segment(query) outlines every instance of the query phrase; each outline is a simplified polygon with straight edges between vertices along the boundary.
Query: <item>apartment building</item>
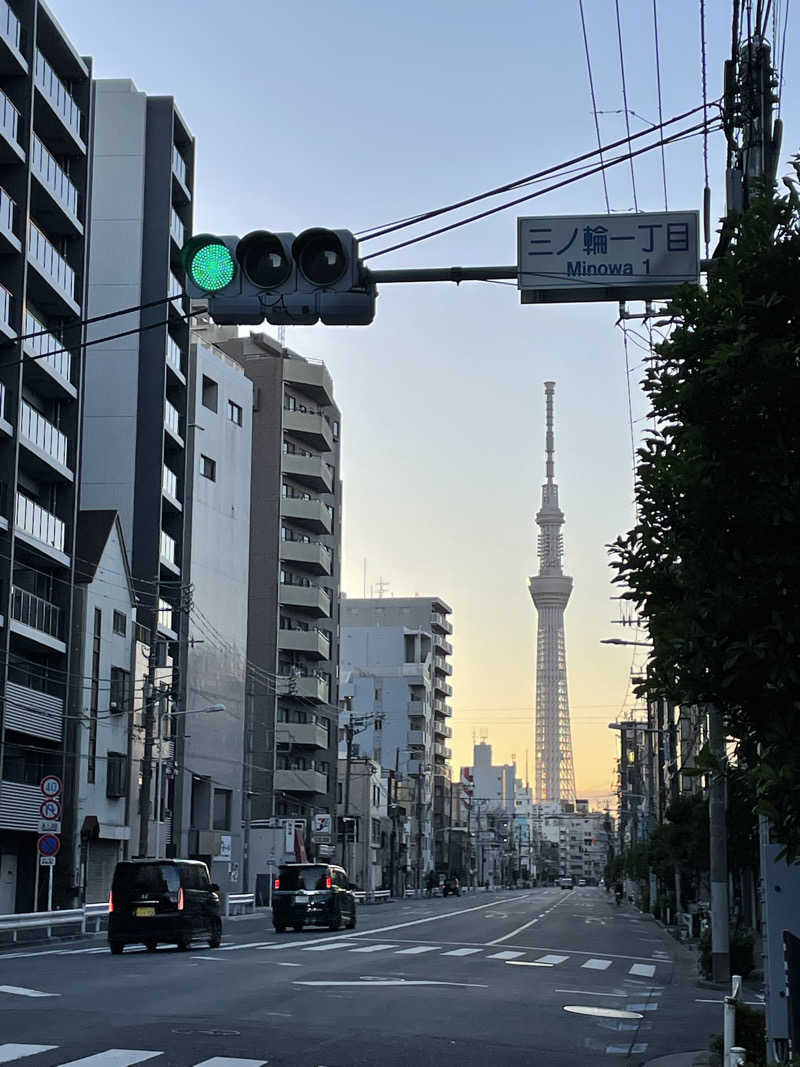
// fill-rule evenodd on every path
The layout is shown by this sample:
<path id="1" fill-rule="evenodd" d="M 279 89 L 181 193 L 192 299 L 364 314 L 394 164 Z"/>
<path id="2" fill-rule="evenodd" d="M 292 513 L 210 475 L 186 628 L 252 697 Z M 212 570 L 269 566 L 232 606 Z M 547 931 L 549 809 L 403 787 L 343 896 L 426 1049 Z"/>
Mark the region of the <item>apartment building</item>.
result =
<path id="1" fill-rule="evenodd" d="M 345 813 L 346 778 L 348 774 L 347 759 L 340 759 L 337 804 L 337 814 L 340 824 L 346 817 L 347 823 L 342 825 L 342 861 L 350 879 L 361 889 L 369 892 L 389 887 L 392 839 L 392 826 L 389 814 L 389 776 L 378 763 L 366 757 L 358 756 L 351 759 L 349 771 L 350 780 L 349 813 Z"/>
<path id="2" fill-rule="evenodd" d="M 41 778 L 48 773 L 65 776 L 65 710 L 73 579 L 81 426 L 83 317 L 86 313 L 86 245 L 93 131 L 91 63 L 78 54 L 42 0 L 13 4 L 0 0 L 0 307 L 0 343 L 4 348 L 0 378 L 0 600 L 3 698 L 0 709 L 0 913 L 33 909 Z M 55 867 L 55 902 L 62 900 L 72 876 L 63 858 Z"/>
<path id="3" fill-rule="evenodd" d="M 251 817 L 292 816 L 305 820 L 308 855 L 329 856 L 330 845 L 311 846 L 310 829 L 313 813 L 335 814 L 337 762 L 340 549 L 341 543 L 340 412 L 335 402 L 331 375 L 321 362 L 306 359 L 261 333 L 221 342 L 221 347 L 242 366 L 254 389 L 253 412 L 248 628 L 250 713 Z"/>
<path id="4" fill-rule="evenodd" d="M 93 344 L 87 349 L 81 507 L 88 510 L 117 510 L 129 552 L 140 623 L 150 631 L 150 672 L 147 702 L 143 710 L 146 737 L 142 772 L 143 807 L 136 854 L 145 854 L 152 848 L 149 826 L 154 811 L 152 742 L 155 714 L 152 672 L 157 664 L 170 672 L 171 699 L 185 711 L 185 670 L 178 672 L 180 639 L 187 634 L 186 601 L 188 585 L 183 566 L 185 510 L 189 304 L 184 296 L 180 249 L 191 232 L 195 142 L 172 97 L 149 97 L 128 80 L 102 80 L 95 83 L 94 188 L 91 209 L 88 308 L 91 317 L 124 308 L 139 309 L 113 319 L 113 331 L 100 322 L 89 329 L 93 342 L 111 332 L 137 331 L 128 336 Z M 170 841 L 171 825 L 167 815 L 158 839 Z"/>
<path id="5" fill-rule="evenodd" d="M 359 752 L 388 767 L 396 767 L 401 777 L 414 776 L 416 787 L 414 834 L 409 859 L 415 885 L 422 887 L 426 872 L 446 865 L 446 859 L 435 853 L 434 816 L 435 777 L 450 777 L 451 706 L 446 701 L 452 696 L 450 655 L 453 649 L 447 637 L 452 633 L 451 608 L 441 597 L 388 598 L 342 600 L 341 695 L 350 712 L 367 726 L 358 736 Z"/>

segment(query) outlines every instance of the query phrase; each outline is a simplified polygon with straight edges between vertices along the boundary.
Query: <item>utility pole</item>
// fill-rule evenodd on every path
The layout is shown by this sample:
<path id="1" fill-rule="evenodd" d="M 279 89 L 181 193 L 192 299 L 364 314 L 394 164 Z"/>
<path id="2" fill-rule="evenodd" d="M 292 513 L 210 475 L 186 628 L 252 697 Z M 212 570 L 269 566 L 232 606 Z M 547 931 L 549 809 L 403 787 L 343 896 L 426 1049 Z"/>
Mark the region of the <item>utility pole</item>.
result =
<path id="1" fill-rule="evenodd" d="M 346 870 L 350 870 L 348 863 L 349 857 L 349 841 L 350 801 L 352 754 L 354 732 L 353 728 L 350 698 L 345 698 L 349 715 L 349 722 L 344 726 L 346 741 L 346 761 L 343 830 L 343 865 Z"/>
<path id="2" fill-rule="evenodd" d="M 149 854 L 149 825 L 151 809 L 151 790 L 153 773 L 154 723 L 155 676 L 157 660 L 158 624 L 158 591 L 156 591 L 151 623 L 147 678 L 144 689 L 144 726 L 145 734 L 141 775 L 140 798 L 139 840 L 138 855 L 143 858 Z"/>
<path id="3" fill-rule="evenodd" d="M 710 851 L 712 970 L 712 981 L 719 983 L 728 983 L 730 979 L 728 880 L 726 811 L 727 801 L 727 787 L 725 733 L 722 714 L 716 706 L 708 705 L 709 729 L 709 749 L 716 763 L 711 773 L 709 794 Z"/>

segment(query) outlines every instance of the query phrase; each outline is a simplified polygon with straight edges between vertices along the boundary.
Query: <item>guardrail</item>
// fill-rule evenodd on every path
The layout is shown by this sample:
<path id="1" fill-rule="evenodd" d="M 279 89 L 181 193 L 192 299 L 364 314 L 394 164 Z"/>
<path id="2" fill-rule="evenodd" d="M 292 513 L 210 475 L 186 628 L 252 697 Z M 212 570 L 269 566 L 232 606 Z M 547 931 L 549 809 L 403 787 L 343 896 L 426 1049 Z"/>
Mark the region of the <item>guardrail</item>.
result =
<path id="1" fill-rule="evenodd" d="M 29 929 L 47 929 L 47 937 L 51 937 L 53 928 L 67 925 L 76 926 L 81 934 L 85 933 L 87 916 L 85 909 L 68 910 L 44 912 L 22 913 L 0 916 L 0 933 L 10 931 L 12 943 L 16 943 L 18 932 Z"/>
<path id="2" fill-rule="evenodd" d="M 391 894 L 389 890 L 382 890 L 378 891 L 354 891 L 353 895 L 357 903 L 362 904 L 376 904 L 389 902 L 391 898 Z"/>
<path id="3" fill-rule="evenodd" d="M 231 908 L 244 908 L 242 909 L 252 908 L 252 912 L 255 913 L 256 906 L 255 899 L 255 894 L 230 894 L 226 897 L 225 906 L 225 917 L 231 917 Z M 237 914 L 242 914 L 242 912 L 237 912 Z"/>

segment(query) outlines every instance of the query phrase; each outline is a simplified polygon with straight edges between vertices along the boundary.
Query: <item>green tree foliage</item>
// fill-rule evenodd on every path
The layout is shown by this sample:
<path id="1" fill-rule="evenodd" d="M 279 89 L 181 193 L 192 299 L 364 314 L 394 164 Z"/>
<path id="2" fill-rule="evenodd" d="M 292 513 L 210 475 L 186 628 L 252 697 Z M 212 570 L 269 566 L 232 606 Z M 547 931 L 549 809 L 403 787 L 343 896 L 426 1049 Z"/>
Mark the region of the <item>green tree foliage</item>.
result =
<path id="1" fill-rule="evenodd" d="M 800 228 L 797 197 L 780 199 L 767 189 L 735 226 L 731 247 L 708 277 L 708 287 L 682 287 L 671 302 L 672 332 L 649 359 L 644 385 L 657 426 L 640 450 L 637 482 L 638 522 L 611 548 L 615 577 L 649 623 L 653 649 L 639 694 L 662 695 L 682 704 L 716 703 L 722 710 L 757 793 L 759 808 L 773 820 L 776 836 L 793 860 L 800 855 L 800 374 Z"/>

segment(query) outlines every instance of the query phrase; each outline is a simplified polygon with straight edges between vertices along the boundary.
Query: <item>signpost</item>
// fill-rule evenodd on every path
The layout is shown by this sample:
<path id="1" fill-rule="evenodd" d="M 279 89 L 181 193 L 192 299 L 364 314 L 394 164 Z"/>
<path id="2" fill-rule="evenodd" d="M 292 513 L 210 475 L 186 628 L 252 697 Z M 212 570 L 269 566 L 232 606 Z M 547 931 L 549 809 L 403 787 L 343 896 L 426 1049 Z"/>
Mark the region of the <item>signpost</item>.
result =
<path id="1" fill-rule="evenodd" d="M 38 824 L 39 836 L 37 840 L 38 861 L 36 865 L 34 901 L 34 911 L 39 911 L 39 867 L 48 867 L 48 890 L 47 911 L 52 910 L 53 888 L 53 871 L 56 861 L 56 857 L 61 847 L 60 839 L 62 806 L 60 798 L 63 786 L 62 780 L 57 775 L 47 775 L 41 780 L 40 789 L 44 798 L 40 806 L 40 819 Z"/>
<path id="2" fill-rule="evenodd" d="M 699 213 L 695 211 L 613 215 L 529 217 L 518 218 L 518 284 L 522 303 L 574 302 L 665 298 L 678 286 L 685 283 L 699 284 Z"/>

